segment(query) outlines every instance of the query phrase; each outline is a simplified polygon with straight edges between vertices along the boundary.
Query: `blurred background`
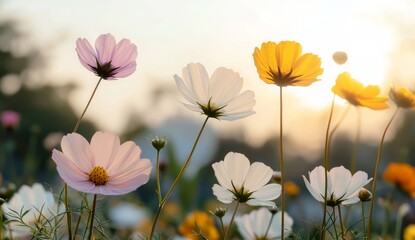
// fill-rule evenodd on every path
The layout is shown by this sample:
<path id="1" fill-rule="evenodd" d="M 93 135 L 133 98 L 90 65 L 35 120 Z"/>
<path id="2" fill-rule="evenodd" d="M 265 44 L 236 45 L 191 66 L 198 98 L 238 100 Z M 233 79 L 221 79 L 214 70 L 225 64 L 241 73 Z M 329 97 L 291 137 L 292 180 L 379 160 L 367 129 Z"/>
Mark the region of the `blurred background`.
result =
<path id="1" fill-rule="evenodd" d="M 301 177 L 322 163 L 325 131 L 332 95 L 331 89 L 338 74 L 346 70 L 361 83 L 379 85 L 386 96 L 391 86 L 400 86 L 415 90 L 415 17 L 415 1 L 408 0 L 352 1 L 337 2 L 325 0 L 275 1 L 192 1 L 188 0 L 168 1 L 102 1 L 0 0 L 0 112 L 15 111 L 21 118 L 12 126 L 5 124 L 1 136 L 2 159 L 0 164 L 4 186 L 11 182 L 18 186 L 35 182 L 56 184 L 60 181 L 50 157 L 52 148 L 59 148 L 61 137 L 72 130 L 98 79 L 79 63 L 75 50 L 76 38 L 87 38 L 92 44 L 101 33 L 112 33 L 117 41 L 126 37 L 138 46 L 138 69 L 131 77 L 114 81 L 103 81 L 78 131 L 89 140 L 96 130 L 115 132 L 124 140 L 135 140 L 143 150 L 142 156 L 155 161 L 155 151 L 147 139 L 156 136 L 165 136 L 169 142 L 162 156 L 166 188 L 188 153 L 204 118 L 198 114 L 187 110 L 181 104 L 182 99 L 172 77 L 175 73 L 181 75 L 182 68 L 191 62 L 201 62 L 211 75 L 216 68 L 223 66 L 239 73 L 244 78 L 244 90 L 253 90 L 256 95 L 255 115 L 233 122 L 210 120 L 186 177 L 175 198 L 185 210 L 182 216 L 192 209 L 205 208 L 213 198 L 211 187 L 215 181 L 210 164 L 220 160 L 230 151 L 241 152 L 252 161 L 261 161 L 278 171 L 278 87 L 266 84 L 258 78 L 252 56 L 254 49 L 267 41 L 295 40 L 303 45 L 303 52 L 312 52 L 321 58 L 324 71 L 320 81 L 309 87 L 284 87 L 284 130 L 287 178 L 300 186 L 300 195 L 288 203 L 288 213 L 298 220 L 295 224 L 300 229 L 312 228 L 311 222 L 322 213 L 312 206 L 318 206 L 306 190 Z M 361 109 L 361 142 L 358 154 L 357 169 L 368 172 L 372 177 L 379 142 L 384 129 L 395 108 L 392 103 L 390 109 L 381 111 Z M 391 161 L 403 161 L 414 165 L 415 114 L 410 111 L 401 111 L 387 135 L 381 170 Z M 350 165 L 358 122 L 358 115 L 355 108 L 351 108 L 334 136 L 331 152 L 331 166 Z M 139 196 L 139 204 L 150 205 L 150 213 L 155 207 L 155 186 L 153 181 L 125 198 Z M 344 100 L 336 99 L 334 121 L 338 122 L 348 106 Z M 339 67 L 332 59 L 332 54 L 337 51 L 347 52 L 349 61 Z M 378 189 L 382 198 L 392 187 L 382 182 Z"/>

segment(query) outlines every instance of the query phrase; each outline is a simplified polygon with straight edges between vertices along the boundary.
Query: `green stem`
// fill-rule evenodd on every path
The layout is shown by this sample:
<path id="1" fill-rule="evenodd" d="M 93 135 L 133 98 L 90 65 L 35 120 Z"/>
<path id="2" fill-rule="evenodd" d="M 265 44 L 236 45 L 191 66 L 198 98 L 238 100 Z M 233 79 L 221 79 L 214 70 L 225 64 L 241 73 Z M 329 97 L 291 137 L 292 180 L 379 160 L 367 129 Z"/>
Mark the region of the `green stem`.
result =
<path id="1" fill-rule="evenodd" d="M 362 216 L 363 232 L 363 239 L 366 239 L 366 235 L 367 235 L 366 231 L 365 216 L 364 203 L 365 202 L 361 201 L 362 209 L 361 207 L 362 211 Z"/>
<path id="2" fill-rule="evenodd" d="M 172 185 L 163 199 L 160 203 L 156 213 L 155 218 L 153 222 L 149 239 L 152 240 L 157 222 L 162 209 L 177 185 L 179 181 L 185 170 L 189 164 L 193 154 L 195 150 L 202 133 L 206 125 L 209 118 L 209 115 L 205 120 L 197 136 L 193 146 L 186 161 L 180 170 L 177 176 Z"/>
<path id="3" fill-rule="evenodd" d="M 75 133 L 76 133 L 79 127 L 80 123 L 84 116 L 94 96 L 96 92 L 98 87 L 100 84 L 102 80 L 102 78 L 100 78 L 94 89 L 92 94 L 88 101 L 86 106 L 83 111 L 74 128 L 72 132 Z"/>
<path id="4" fill-rule="evenodd" d="M 1 205 L 4 204 L 2 203 L 4 202 L 0 203 L 0 239 L 2 240 L 3 238 L 3 214 Z M 2 198 L 0 201 L 3 201 Z"/>
<path id="5" fill-rule="evenodd" d="M 345 235 L 343 223 L 342 219 L 341 210 L 341 205 L 338 205 L 339 218 L 341 230 L 341 233 L 342 239 L 345 239 L 344 235 L 345 237 Z"/>
<path id="6" fill-rule="evenodd" d="M 220 221 L 222 231 L 222 235 L 226 234 L 225 233 L 225 229 L 223 221 L 223 219 L 221 216 Z"/>
<path id="7" fill-rule="evenodd" d="M 274 210 L 272 213 L 272 216 L 271 217 L 265 233 L 264 235 L 264 239 L 267 239 L 267 236 L 271 226 L 271 224 L 273 220 L 273 218 L 275 214 Z M 284 214 L 283 212 L 282 214 Z"/>
<path id="8" fill-rule="evenodd" d="M 225 240 L 228 238 L 229 232 L 232 226 L 234 219 L 235 216 L 240 203 L 239 201 L 238 201 L 235 207 L 235 209 L 232 215 L 229 225 L 225 234 L 224 239 Z"/>
<path id="9" fill-rule="evenodd" d="M 335 208 L 333 205 L 332 209 L 333 207 L 333 212 L 332 216 L 333 214 L 332 222 L 333 220 L 333 225 L 335 233 L 336 240 L 337 238 L 338 240 L 338 236 L 336 224 L 336 219 Z"/>
<path id="10" fill-rule="evenodd" d="M 92 211 L 90 217 L 91 215 L 90 220 L 90 224 L 89 228 L 90 228 L 88 240 L 91 240 L 92 238 L 94 218 L 96 207 L 97 194 L 94 194 L 93 203 Z"/>
<path id="11" fill-rule="evenodd" d="M 282 94 L 283 94 L 282 90 L 282 86 L 280 86 L 280 135 L 279 139 L 280 157 L 280 161 L 281 181 L 281 213 L 282 211 L 281 218 L 281 240 L 284 240 L 284 222 L 285 202 L 285 197 L 284 170 L 283 149 L 283 116 L 282 118 L 283 110 L 283 98 Z"/>
<path id="12" fill-rule="evenodd" d="M 157 192 L 159 204 L 161 203 L 162 199 L 161 193 L 160 176 L 159 162 L 160 154 L 160 150 L 157 150 L 156 165 L 156 176 Z"/>
<path id="13" fill-rule="evenodd" d="M 382 136 L 378 151 L 376 162 L 372 188 L 372 196 L 370 208 L 368 224 L 368 239 L 370 239 L 371 235 L 372 224 L 372 220 L 374 205 L 375 199 L 376 193 L 375 195 L 377 181 L 378 171 L 381 155 L 383 149 L 383 145 L 386 134 L 392 122 L 396 116 L 400 108 L 398 107 L 392 116 L 385 129 Z"/>
<path id="14" fill-rule="evenodd" d="M 71 240 L 72 238 L 72 232 L 71 221 L 72 223 L 71 216 L 71 210 L 68 195 L 68 187 L 66 183 L 64 185 L 64 189 L 65 205 L 67 218 L 68 232 L 68 239 Z"/>
<path id="15" fill-rule="evenodd" d="M 328 192 L 328 179 L 329 163 L 329 143 L 330 145 L 329 139 L 330 141 L 329 135 L 330 129 L 333 113 L 334 107 L 335 95 L 333 95 L 333 97 L 330 112 L 328 121 L 327 126 L 325 140 L 325 144 L 324 163 L 325 173 L 324 178 L 325 176 L 324 205 L 323 218 L 321 226 L 321 239 L 324 239 L 325 234 L 326 222 L 326 217 L 327 205 L 326 201 Z"/>

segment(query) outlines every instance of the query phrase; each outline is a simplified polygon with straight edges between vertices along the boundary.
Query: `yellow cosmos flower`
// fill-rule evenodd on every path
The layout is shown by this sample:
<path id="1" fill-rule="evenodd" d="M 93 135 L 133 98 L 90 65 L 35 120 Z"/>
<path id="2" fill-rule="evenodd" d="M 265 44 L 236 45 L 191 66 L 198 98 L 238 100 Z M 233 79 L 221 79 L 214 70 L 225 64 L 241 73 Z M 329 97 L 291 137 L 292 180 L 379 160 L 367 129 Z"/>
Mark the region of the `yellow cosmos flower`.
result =
<path id="1" fill-rule="evenodd" d="M 219 233 L 215 226 L 215 222 L 210 215 L 202 211 L 194 211 L 192 214 L 188 215 L 182 224 L 178 228 L 180 233 L 188 239 L 194 240 L 201 239 L 201 235 L 206 239 L 219 240 Z"/>
<path id="2" fill-rule="evenodd" d="M 349 73 L 343 72 L 337 78 L 335 86 L 332 87 L 332 91 L 337 95 L 347 100 L 351 104 L 355 106 L 363 106 L 375 110 L 380 110 L 385 109 L 389 107 L 387 103 L 388 98 L 384 97 L 379 97 L 380 91 L 380 87 L 372 85 L 365 86 L 351 77 Z"/>
<path id="3" fill-rule="evenodd" d="M 404 234 L 403 239 L 406 240 L 411 240 L 415 239 L 415 224 L 409 224 L 404 230 Z"/>
<path id="4" fill-rule="evenodd" d="M 263 43 L 260 48 L 255 48 L 253 56 L 259 77 L 268 84 L 275 84 L 279 86 L 308 86 L 314 82 L 320 80 L 316 78 L 323 73 L 323 69 L 321 67 L 321 61 L 318 56 L 310 53 L 302 54 L 302 47 L 299 43 L 292 41 L 283 41 L 279 43 L 271 42 Z"/>
<path id="5" fill-rule="evenodd" d="M 415 106 L 415 94 L 412 92 L 405 88 L 401 88 L 395 89 L 396 88 L 391 88 L 389 95 L 391 99 L 398 107 L 407 108 L 414 108 Z"/>

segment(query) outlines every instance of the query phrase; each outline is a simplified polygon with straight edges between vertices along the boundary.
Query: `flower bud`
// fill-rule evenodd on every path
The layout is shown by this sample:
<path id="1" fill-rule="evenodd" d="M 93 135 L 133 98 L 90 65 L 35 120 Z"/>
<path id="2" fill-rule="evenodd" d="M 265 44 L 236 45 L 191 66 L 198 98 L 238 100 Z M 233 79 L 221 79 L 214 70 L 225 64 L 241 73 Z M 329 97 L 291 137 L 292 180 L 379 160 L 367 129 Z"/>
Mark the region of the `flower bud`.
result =
<path id="1" fill-rule="evenodd" d="M 167 140 L 164 138 L 160 138 L 156 136 L 155 138 L 151 139 L 151 143 L 154 148 L 158 151 L 159 151 L 163 148 L 164 148 L 167 143 Z"/>
<path id="2" fill-rule="evenodd" d="M 275 206 L 271 207 L 270 206 L 269 211 L 272 212 L 270 213 L 274 215 L 275 214 L 278 212 L 278 208 Z"/>
<path id="3" fill-rule="evenodd" d="M 211 213 L 217 217 L 221 219 L 226 213 L 227 212 L 227 208 L 218 207 L 213 210 L 209 212 Z"/>
<path id="4" fill-rule="evenodd" d="M 276 183 L 280 184 L 281 182 L 281 172 L 279 171 L 275 171 L 272 176 L 272 180 Z"/>
<path id="5" fill-rule="evenodd" d="M 340 65 L 341 65 L 347 62 L 348 58 L 346 53 L 341 51 L 338 51 L 334 53 L 332 57 L 335 62 Z"/>
<path id="6" fill-rule="evenodd" d="M 359 192 L 358 196 L 359 198 L 362 202 L 370 201 L 372 198 L 372 193 L 366 189 L 362 188 Z"/>

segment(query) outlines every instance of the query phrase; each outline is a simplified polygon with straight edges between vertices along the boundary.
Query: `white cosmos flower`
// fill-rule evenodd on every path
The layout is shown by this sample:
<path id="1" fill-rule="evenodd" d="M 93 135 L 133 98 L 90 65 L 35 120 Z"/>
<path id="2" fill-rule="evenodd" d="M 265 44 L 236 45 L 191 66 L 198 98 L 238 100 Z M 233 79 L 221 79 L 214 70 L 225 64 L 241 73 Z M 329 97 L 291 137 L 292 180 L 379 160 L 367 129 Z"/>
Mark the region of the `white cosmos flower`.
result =
<path id="1" fill-rule="evenodd" d="M 328 172 L 327 197 L 326 201 L 324 200 L 325 190 L 325 179 L 324 172 L 325 170 L 323 166 L 319 166 L 309 172 L 309 176 L 310 182 L 304 175 L 303 178 L 307 188 L 312 195 L 315 199 L 321 202 L 326 202 L 328 206 L 335 206 L 340 204 L 345 205 L 351 204 L 355 203 L 359 201 L 358 194 L 360 189 L 367 184 L 372 180 L 372 178 L 368 179 L 368 174 L 362 171 L 358 171 L 352 176 L 351 172 L 347 169 L 342 166 L 333 168 Z"/>
<path id="2" fill-rule="evenodd" d="M 55 201 L 51 192 L 45 190 L 41 184 L 35 183 L 30 187 L 26 185 L 21 186 L 19 189 L 8 202 L 2 205 L 2 209 L 6 217 L 10 221 L 7 225 L 8 229 L 11 233 L 14 239 L 24 239 L 32 235 L 32 230 L 36 229 L 36 225 L 50 221 L 59 214 L 63 213 L 65 210 L 63 205 L 60 205 L 58 210 L 58 205 Z M 20 215 L 27 212 L 20 220 Z M 22 220 L 25 225 L 21 222 Z"/>
<path id="3" fill-rule="evenodd" d="M 281 238 L 281 212 L 277 212 L 276 214 L 272 214 L 268 208 L 264 207 L 253 211 L 248 214 L 238 217 L 235 219 L 239 232 L 244 240 L 260 239 L 267 240 L 275 240 Z M 284 212 L 284 237 L 286 237 L 290 234 L 294 222 L 291 216 Z M 267 233 L 267 231 L 269 225 L 269 229 Z"/>
<path id="4" fill-rule="evenodd" d="M 275 183 L 267 184 L 271 179 L 273 172 L 271 168 L 260 162 L 254 162 L 251 166 L 247 157 L 239 153 L 229 152 L 223 161 L 212 164 L 215 175 L 220 185 L 214 183 L 213 192 L 218 199 L 218 200 L 224 203 L 231 203 L 232 201 L 245 202 L 249 205 L 254 206 L 275 206 L 274 200 L 280 196 L 281 190 L 281 186 Z"/>
<path id="5" fill-rule="evenodd" d="M 255 105 L 254 92 L 249 90 L 239 94 L 242 88 L 243 81 L 239 74 L 230 69 L 227 69 L 223 67 L 218 68 L 210 78 L 204 66 L 199 63 L 189 63 L 182 71 L 183 79 L 176 75 L 173 76 L 179 89 L 183 96 L 190 104 L 183 103 L 188 109 L 201 113 L 214 118 L 226 120 L 234 120 L 246 117 L 255 113 L 253 110 L 254 105 Z"/>

